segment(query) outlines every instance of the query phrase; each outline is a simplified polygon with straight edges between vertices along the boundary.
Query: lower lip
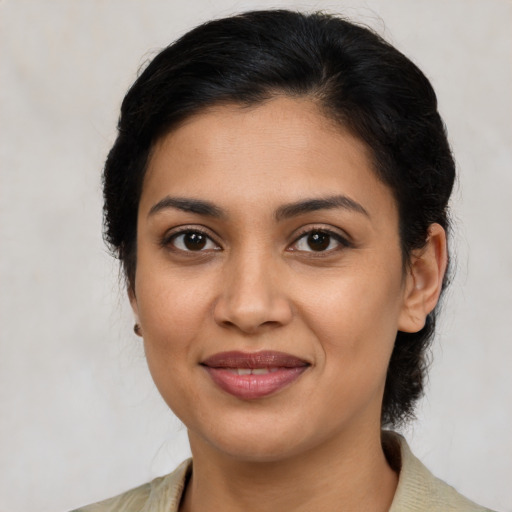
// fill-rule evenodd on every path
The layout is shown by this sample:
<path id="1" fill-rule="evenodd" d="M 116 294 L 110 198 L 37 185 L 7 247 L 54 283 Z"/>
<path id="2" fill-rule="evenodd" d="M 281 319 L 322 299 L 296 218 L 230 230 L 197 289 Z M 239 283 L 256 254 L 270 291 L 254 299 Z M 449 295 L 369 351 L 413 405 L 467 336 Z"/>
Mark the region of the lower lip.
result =
<path id="1" fill-rule="evenodd" d="M 276 371 L 261 375 L 239 375 L 231 371 L 224 368 L 214 368 L 205 366 L 205 368 L 214 382 L 224 391 L 238 398 L 246 400 L 256 399 L 268 396 L 278 392 L 292 383 L 297 380 L 300 376 L 308 367 L 304 366 L 288 368 L 280 368 Z"/>

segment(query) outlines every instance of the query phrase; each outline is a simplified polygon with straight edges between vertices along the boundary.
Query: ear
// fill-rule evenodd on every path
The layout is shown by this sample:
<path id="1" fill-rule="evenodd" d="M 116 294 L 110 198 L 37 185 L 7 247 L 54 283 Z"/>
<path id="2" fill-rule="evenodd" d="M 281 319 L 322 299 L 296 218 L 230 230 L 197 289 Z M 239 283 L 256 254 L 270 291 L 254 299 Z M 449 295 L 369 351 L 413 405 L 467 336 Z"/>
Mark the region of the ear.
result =
<path id="1" fill-rule="evenodd" d="M 447 255 L 446 232 L 438 223 L 432 223 L 429 228 L 426 245 L 412 254 L 408 269 L 404 291 L 404 300 L 398 324 L 398 330 L 411 333 L 419 331 L 424 327 L 427 315 L 433 310 L 437 303 L 442 289 L 442 285 L 447 266 Z"/>

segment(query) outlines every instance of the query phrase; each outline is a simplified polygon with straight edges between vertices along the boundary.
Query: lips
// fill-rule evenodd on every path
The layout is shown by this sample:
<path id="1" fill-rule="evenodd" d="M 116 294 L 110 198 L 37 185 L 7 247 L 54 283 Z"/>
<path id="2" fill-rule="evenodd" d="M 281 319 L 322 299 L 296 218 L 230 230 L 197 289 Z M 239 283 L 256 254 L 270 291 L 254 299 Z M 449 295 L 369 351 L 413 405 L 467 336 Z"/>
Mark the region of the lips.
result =
<path id="1" fill-rule="evenodd" d="M 219 386 L 222 390 L 240 399 L 248 400 L 262 398 L 274 394 L 297 380 L 310 365 L 307 361 L 282 352 L 264 351 L 253 353 L 246 353 L 233 351 L 216 354 L 204 360 L 201 364 L 209 374 L 215 384 Z"/>

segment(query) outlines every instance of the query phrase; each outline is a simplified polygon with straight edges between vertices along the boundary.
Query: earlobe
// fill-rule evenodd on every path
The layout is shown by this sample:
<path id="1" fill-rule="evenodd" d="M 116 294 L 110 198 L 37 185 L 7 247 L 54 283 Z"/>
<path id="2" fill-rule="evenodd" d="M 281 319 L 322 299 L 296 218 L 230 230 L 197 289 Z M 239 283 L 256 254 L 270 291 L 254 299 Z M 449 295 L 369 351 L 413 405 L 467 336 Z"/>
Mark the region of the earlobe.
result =
<path id="1" fill-rule="evenodd" d="M 399 319 L 398 330 L 411 333 L 419 331 L 424 327 L 427 315 L 435 308 L 442 290 L 443 281 L 447 266 L 447 255 L 446 232 L 439 224 L 435 223 L 429 227 L 426 246 L 412 253 L 404 289 L 404 301 Z"/>

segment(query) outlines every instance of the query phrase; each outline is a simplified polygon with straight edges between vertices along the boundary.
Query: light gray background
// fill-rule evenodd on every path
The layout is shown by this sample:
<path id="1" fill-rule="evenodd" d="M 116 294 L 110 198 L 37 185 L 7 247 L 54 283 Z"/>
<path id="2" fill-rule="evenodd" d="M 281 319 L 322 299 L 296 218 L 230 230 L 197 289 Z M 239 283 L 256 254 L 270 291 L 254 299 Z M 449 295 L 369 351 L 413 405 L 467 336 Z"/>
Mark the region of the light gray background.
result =
<path id="1" fill-rule="evenodd" d="M 185 430 L 165 407 L 148 376 L 140 342 L 132 333 L 132 321 L 123 289 L 118 286 L 116 264 L 107 254 L 101 239 L 100 168 L 114 137 L 119 104 L 136 71 L 155 51 L 203 20 L 251 8 L 281 6 L 337 11 L 370 24 L 416 61 L 434 83 L 461 173 L 454 201 L 458 268 L 436 343 L 428 395 L 419 409 L 419 420 L 405 431 L 417 454 L 436 473 L 470 497 L 500 511 L 512 511 L 512 337 L 509 330 L 512 314 L 512 95 L 512 2 L 505 0 L 412 0 L 305 2 L 209 0 L 170 1 L 100 0 L 0 0 L 1 113 L 0 238 L 0 512 L 59 511 L 110 496 L 172 469 L 188 452 Z"/>

